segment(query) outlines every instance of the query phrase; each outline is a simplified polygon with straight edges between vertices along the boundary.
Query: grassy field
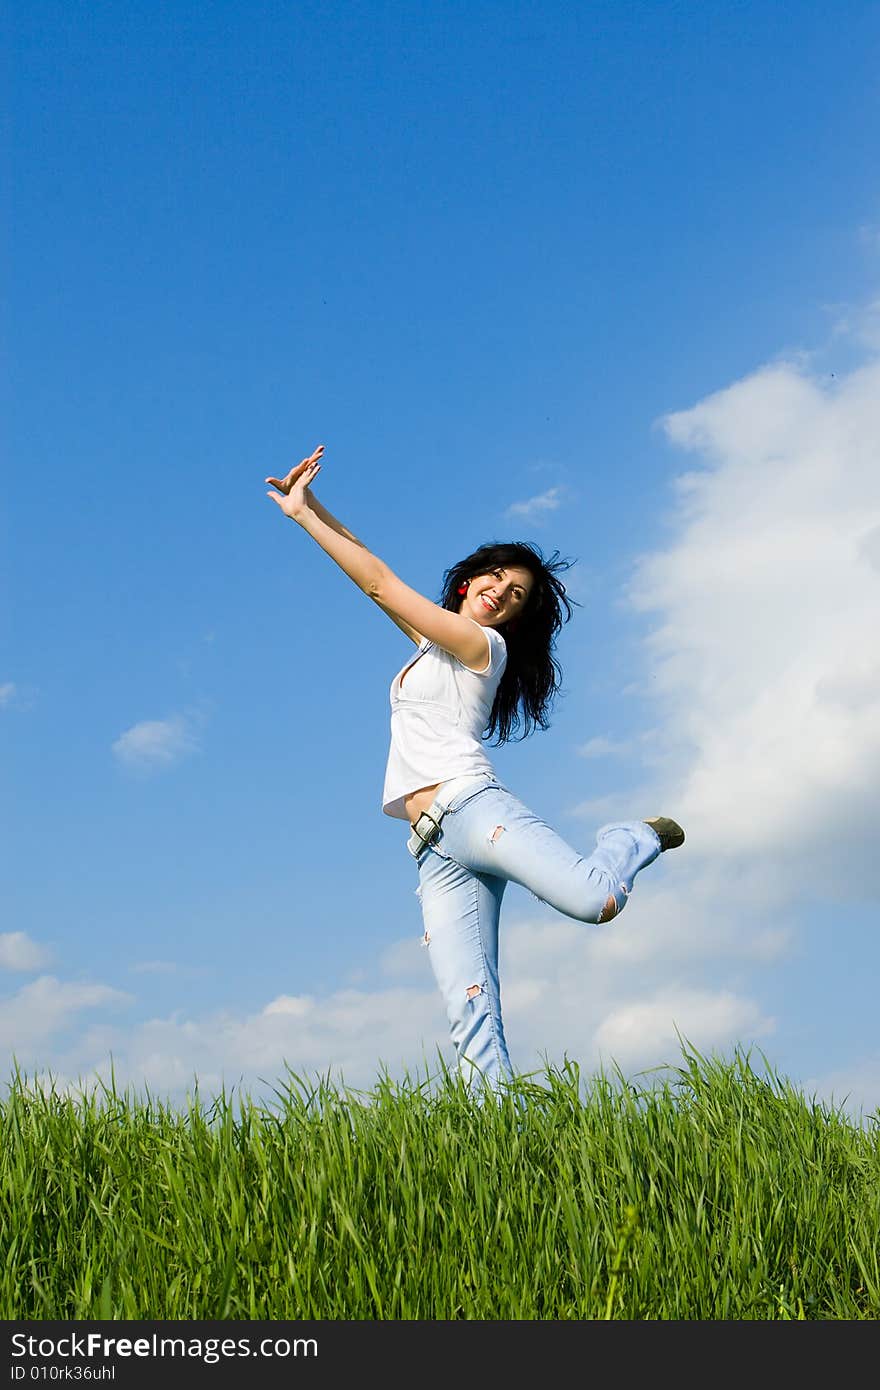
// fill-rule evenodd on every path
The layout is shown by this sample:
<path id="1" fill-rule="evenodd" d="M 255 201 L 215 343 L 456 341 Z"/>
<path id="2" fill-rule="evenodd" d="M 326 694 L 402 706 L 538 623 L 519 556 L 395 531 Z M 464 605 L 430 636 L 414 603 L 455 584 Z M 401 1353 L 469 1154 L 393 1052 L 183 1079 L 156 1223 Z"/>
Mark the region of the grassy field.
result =
<path id="1" fill-rule="evenodd" d="M 874 1319 L 880 1316 L 880 1147 L 877 1124 L 856 1125 L 740 1055 L 710 1062 L 687 1051 L 680 1068 L 642 1086 L 611 1075 L 584 1080 L 573 1065 L 522 1081 L 502 1103 L 476 1104 L 450 1077 L 425 1086 L 380 1081 L 367 1096 L 289 1077 L 271 1104 L 224 1097 L 181 1110 L 127 1092 L 75 1098 L 36 1091 L 16 1076 L 0 1106 L 0 1316 L 5 1319 L 736 1319 Z"/>

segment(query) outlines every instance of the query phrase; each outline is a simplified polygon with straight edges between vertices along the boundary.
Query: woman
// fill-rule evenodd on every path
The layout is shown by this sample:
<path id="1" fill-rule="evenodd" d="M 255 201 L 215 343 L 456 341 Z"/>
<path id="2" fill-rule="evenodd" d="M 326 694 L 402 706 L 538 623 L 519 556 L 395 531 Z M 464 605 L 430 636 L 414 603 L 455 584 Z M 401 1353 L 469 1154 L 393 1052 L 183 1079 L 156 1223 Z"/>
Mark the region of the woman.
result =
<path id="1" fill-rule="evenodd" d="M 537 726 L 546 728 L 549 703 L 558 688 L 558 667 L 552 654 L 555 635 L 572 612 L 557 573 L 566 563 L 545 560 L 534 547 L 521 543 L 485 545 L 447 572 L 441 603 L 437 605 L 405 584 L 317 501 L 310 489 L 321 468 L 322 445 L 281 479 L 268 477 L 269 495 L 416 644 L 419 652 L 395 677 L 391 687 L 391 740 L 383 798 L 384 813 L 407 821 L 411 829 L 407 847 L 417 862 L 425 941 L 445 1006 L 461 1072 L 468 1082 L 480 1077 L 496 1091 L 512 1073 L 502 1022 L 498 968 L 498 930 L 502 896 L 508 880 L 516 882 L 565 915 L 586 923 L 606 923 L 623 910 L 637 874 L 662 852 L 684 843 L 683 829 L 666 817 L 607 825 L 598 832 L 596 848 L 588 858 L 578 853 L 498 781 L 483 747 L 483 738 L 495 734 L 501 743 L 522 723 L 524 736 Z"/>

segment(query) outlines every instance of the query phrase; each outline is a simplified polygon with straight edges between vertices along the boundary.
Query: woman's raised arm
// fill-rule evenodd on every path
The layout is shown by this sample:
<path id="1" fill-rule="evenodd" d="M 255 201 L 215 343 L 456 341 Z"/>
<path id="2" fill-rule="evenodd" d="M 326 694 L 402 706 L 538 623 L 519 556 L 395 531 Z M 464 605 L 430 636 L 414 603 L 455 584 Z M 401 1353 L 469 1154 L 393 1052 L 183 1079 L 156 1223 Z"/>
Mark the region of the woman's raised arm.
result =
<path id="1" fill-rule="evenodd" d="M 308 466 L 322 457 L 324 446 L 320 445 L 312 456 L 303 460 L 288 473 L 284 479 L 269 477 L 265 481 L 287 496 L 298 478 L 303 475 Z M 365 544 L 330 513 L 309 489 L 309 504 L 318 517 L 333 529 L 356 545 L 367 551 Z M 421 643 L 423 635 L 382 605 L 378 604 L 399 629 L 417 645 Z M 267 494 L 274 498 L 275 494 Z"/>
<path id="2" fill-rule="evenodd" d="M 324 445 L 320 446 L 282 479 L 270 477 L 265 480 L 277 490 L 267 494 L 289 518 L 297 522 L 364 593 L 417 643 L 425 636 L 472 668 L 482 668 L 486 665 L 487 641 L 474 622 L 437 605 L 400 580 L 387 566 L 317 501 L 309 489 L 320 471 Z"/>

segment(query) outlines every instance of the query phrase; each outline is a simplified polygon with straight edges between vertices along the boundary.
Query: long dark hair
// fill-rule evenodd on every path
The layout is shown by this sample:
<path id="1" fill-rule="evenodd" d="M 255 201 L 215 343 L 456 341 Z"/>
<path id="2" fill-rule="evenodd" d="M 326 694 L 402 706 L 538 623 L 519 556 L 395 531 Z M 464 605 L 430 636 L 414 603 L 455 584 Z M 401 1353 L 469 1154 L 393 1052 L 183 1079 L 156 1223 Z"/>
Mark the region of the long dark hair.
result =
<path id="1" fill-rule="evenodd" d="M 522 541 L 487 543 L 445 572 L 440 605 L 457 612 L 462 602 L 458 589 L 461 584 L 500 567 L 525 567 L 535 580 L 526 604 L 515 618 L 497 627 L 506 640 L 508 657 L 484 737 L 500 744 L 511 740 L 519 728 L 518 742 L 537 728 L 549 728 L 549 711 L 561 684 L 561 669 L 553 654 L 556 637 L 563 624 L 572 618 L 572 601 L 558 575 L 574 562 L 560 558 L 558 550 L 546 559 L 538 547 Z"/>

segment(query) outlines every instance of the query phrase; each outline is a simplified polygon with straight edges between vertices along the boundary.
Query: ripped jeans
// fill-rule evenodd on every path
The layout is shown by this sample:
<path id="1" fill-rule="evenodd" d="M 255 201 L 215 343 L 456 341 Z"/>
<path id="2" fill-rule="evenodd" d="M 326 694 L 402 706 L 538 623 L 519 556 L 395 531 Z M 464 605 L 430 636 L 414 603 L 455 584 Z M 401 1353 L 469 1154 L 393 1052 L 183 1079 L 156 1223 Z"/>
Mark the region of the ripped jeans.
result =
<path id="1" fill-rule="evenodd" d="M 595 850 L 588 856 L 579 853 L 489 774 L 442 784 L 430 812 L 443 808 L 439 837 L 426 846 L 412 833 L 406 847 L 417 861 L 425 943 L 446 1010 L 460 1071 L 468 1085 L 481 1079 L 495 1091 L 513 1074 L 503 1028 L 498 967 L 500 909 L 507 882 L 520 884 L 545 903 L 569 917 L 588 924 L 609 920 L 624 908 L 637 874 L 661 854 L 658 834 L 643 821 L 612 823 L 599 829 Z"/>

